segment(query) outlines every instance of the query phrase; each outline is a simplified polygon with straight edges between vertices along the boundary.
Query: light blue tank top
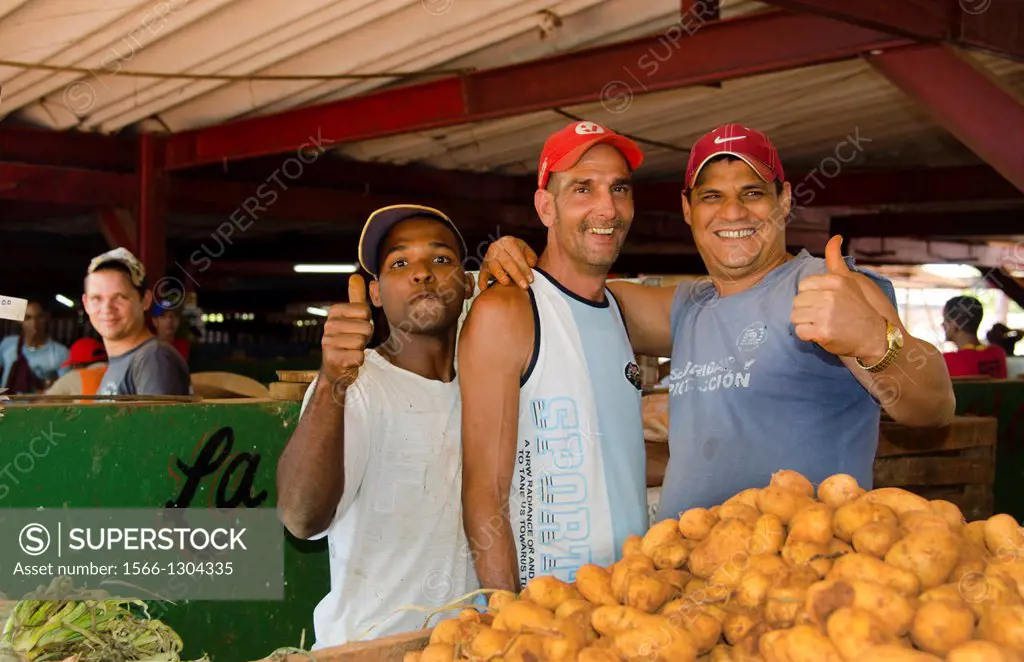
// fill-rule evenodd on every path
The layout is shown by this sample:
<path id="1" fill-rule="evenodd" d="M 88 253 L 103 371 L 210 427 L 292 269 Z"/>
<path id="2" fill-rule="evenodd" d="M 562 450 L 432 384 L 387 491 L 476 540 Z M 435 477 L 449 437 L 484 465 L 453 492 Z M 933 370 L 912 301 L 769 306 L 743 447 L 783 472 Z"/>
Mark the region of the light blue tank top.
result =
<path id="1" fill-rule="evenodd" d="M 870 489 L 880 421 L 880 405 L 835 355 L 797 337 L 790 321 L 793 299 L 802 278 L 825 272 L 825 261 L 802 250 L 794 259 L 776 269 L 750 290 L 722 298 L 708 279 L 679 284 L 671 311 L 673 342 L 670 379 L 670 455 L 656 519 L 670 518 L 692 507 L 712 507 L 746 488 L 767 486 L 773 473 L 785 468 L 799 471 L 815 484 L 835 473 L 849 473 L 866 489 Z M 881 287 L 895 307 L 895 296 L 890 280 L 859 268 Z"/>
<path id="2" fill-rule="evenodd" d="M 537 574 L 551 574 L 571 583 L 578 567 L 586 562 L 606 565 L 618 559 L 624 539 L 631 534 L 641 535 L 647 530 L 646 465 L 641 413 L 640 375 L 618 305 L 607 288 L 605 301 L 598 303 L 580 298 L 538 268 L 530 292 L 535 322 L 535 354 L 522 384 L 516 471 L 509 500 L 520 565 L 521 582 Z"/>

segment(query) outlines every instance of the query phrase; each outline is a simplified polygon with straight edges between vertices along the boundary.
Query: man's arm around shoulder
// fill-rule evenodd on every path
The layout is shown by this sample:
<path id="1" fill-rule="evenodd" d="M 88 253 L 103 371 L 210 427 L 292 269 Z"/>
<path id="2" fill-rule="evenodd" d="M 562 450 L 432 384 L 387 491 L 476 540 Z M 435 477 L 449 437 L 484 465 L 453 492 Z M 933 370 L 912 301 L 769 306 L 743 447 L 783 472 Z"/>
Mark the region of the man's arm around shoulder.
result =
<path id="1" fill-rule="evenodd" d="M 677 287 L 652 287 L 624 281 L 608 282 L 608 287 L 614 295 L 624 318 L 634 352 L 647 356 L 666 357 L 671 355 L 672 344 L 671 309 Z"/>
<path id="2" fill-rule="evenodd" d="M 533 315 L 528 293 L 513 286 L 497 286 L 482 292 L 471 308 L 460 334 L 458 354 L 459 381 L 462 398 L 463 495 L 464 524 L 481 587 L 518 591 L 518 566 L 508 504 L 517 446 L 520 380 L 530 360 L 533 348 Z"/>

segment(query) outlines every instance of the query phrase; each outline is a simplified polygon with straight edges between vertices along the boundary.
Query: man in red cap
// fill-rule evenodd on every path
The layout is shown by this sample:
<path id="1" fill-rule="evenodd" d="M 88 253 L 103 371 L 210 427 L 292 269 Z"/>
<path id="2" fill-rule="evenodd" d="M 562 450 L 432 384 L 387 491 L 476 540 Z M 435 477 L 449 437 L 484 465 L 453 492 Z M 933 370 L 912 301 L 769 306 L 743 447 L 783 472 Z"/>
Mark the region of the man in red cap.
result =
<path id="1" fill-rule="evenodd" d="M 798 470 L 816 484 L 836 472 L 850 474 L 864 487 L 870 489 L 881 407 L 896 421 L 914 426 L 943 426 L 953 419 L 954 401 L 950 379 L 940 353 L 931 345 L 910 335 L 899 319 L 891 282 L 878 275 L 856 267 L 841 255 L 841 236 L 829 240 L 823 260 L 803 250 L 794 256 L 786 251 L 785 224 L 791 210 L 791 189 L 774 146 L 764 134 L 737 124 L 721 126 L 702 137 L 691 150 L 682 197 L 682 210 L 710 277 L 663 289 L 618 282 L 608 286 L 622 304 L 633 348 L 644 355 L 671 356 L 669 459 L 657 519 L 676 516 L 690 507 L 713 507 L 746 488 L 765 486 L 779 469 Z M 515 241 L 503 237 L 505 247 L 489 249 L 485 267 L 502 281 L 529 271 L 516 265 L 535 259 Z"/>
<path id="2" fill-rule="evenodd" d="M 482 587 L 517 590 L 537 575 L 551 575 L 571 583 L 579 566 L 590 563 L 606 566 L 615 561 L 627 536 L 646 532 L 648 521 L 639 373 L 619 308 L 606 286 L 606 277 L 627 235 L 634 215 L 631 176 L 644 159 L 636 143 L 595 123 L 583 121 L 570 124 L 547 139 L 540 158 L 534 209 L 547 230 L 547 243 L 534 271 L 533 283 L 527 288 L 494 287 L 476 299 L 463 326 L 459 343 L 460 389 L 463 397 L 463 520 Z"/>
<path id="3" fill-rule="evenodd" d="M 108 357 L 102 342 L 93 338 L 81 338 L 72 344 L 67 360 L 61 366 L 70 370 L 62 376 L 46 391 L 46 395 L 96 395 L 107 367 Z"/>

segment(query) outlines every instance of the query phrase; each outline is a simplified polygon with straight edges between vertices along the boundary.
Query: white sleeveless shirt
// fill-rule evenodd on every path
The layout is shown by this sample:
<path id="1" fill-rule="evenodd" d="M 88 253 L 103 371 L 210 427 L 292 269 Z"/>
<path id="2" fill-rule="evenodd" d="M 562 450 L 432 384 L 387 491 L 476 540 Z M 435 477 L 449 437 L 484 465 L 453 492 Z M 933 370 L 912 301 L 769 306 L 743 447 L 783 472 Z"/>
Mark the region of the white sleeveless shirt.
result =
<path id="1" fill-rule="evenodd" d="M 630 534 L 643 534 L 647 527 L 646 478 L 639 372 L 618 306 L 606 288 L 604 303 L 588 301 L 567 290 L 542 271 L 535 268 L 537 275 L 529 290 L 534 310 L 535 343 L 533 359 L 520 392 L 517 453 L 510 492 L 509 507 L 521 586 L 537 575 L 552 575 L 566 582 L 574 581 L 577 568 L 588 563 L 606 566 L 618 559 L 623 539 Z"/>

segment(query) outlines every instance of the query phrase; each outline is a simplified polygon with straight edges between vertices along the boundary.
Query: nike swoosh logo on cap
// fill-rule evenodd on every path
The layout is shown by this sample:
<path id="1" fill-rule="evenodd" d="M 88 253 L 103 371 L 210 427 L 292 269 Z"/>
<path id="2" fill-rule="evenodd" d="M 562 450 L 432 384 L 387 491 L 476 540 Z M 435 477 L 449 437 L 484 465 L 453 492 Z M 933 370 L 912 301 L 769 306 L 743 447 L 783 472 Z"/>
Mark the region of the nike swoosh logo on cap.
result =
<path id="1" fill-rule="evenodd" d="M 715 138 L 714 143 L 718 145 L 728 142 L 741 139 L 745 139 L 747 136 L 740 136 L 725 138 L 719 136 Z"/>

